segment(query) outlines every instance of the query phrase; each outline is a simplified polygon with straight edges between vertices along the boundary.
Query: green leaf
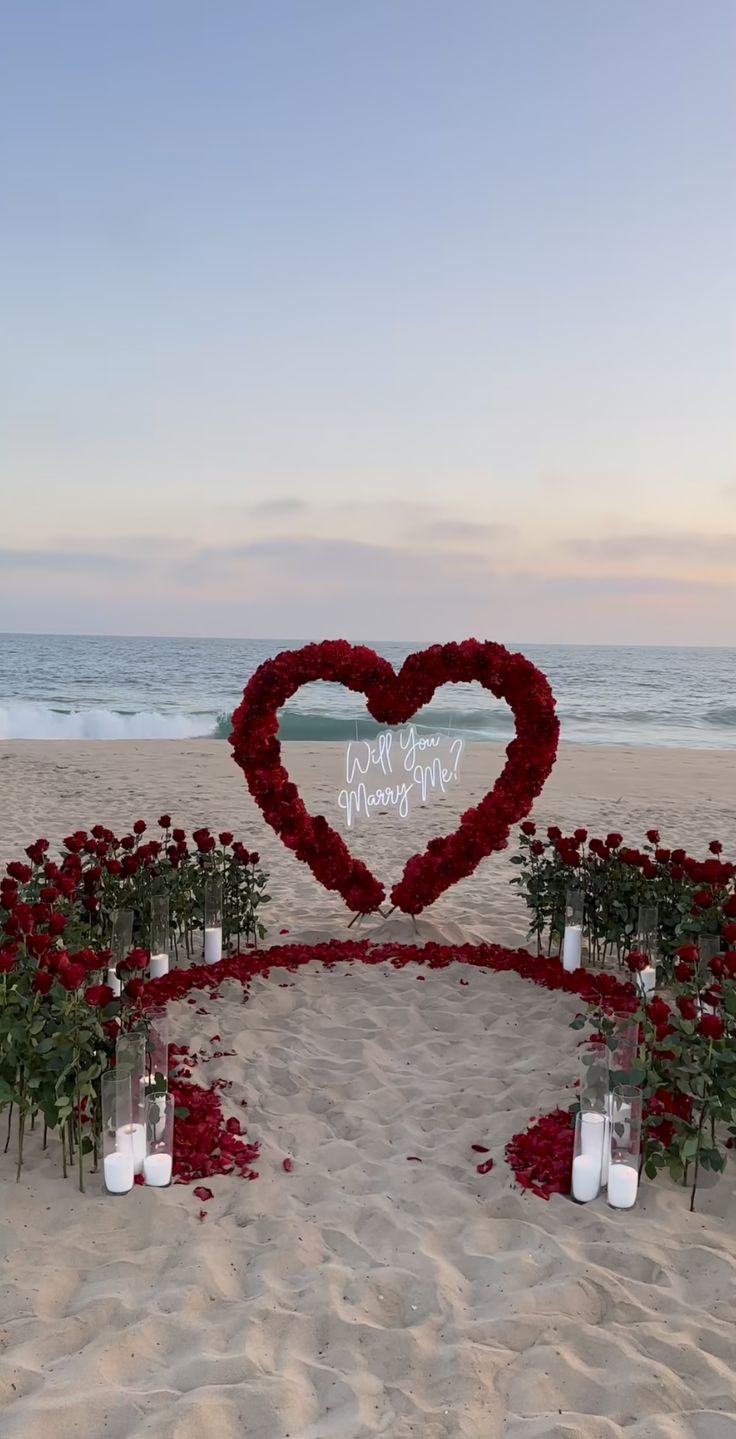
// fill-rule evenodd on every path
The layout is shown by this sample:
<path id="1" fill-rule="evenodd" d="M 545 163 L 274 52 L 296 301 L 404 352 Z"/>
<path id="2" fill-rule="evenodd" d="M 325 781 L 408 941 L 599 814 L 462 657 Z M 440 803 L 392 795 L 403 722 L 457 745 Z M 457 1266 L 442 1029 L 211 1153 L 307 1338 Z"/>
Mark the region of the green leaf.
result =
<path id="1" fill-rule="evenodd" d="M 182 1120 L 187 1119 L 190 1115 L 190 1110 L 185 1106 L 179 1106 L 175 1108 L 174 1113 L 175 1118 Z"/>

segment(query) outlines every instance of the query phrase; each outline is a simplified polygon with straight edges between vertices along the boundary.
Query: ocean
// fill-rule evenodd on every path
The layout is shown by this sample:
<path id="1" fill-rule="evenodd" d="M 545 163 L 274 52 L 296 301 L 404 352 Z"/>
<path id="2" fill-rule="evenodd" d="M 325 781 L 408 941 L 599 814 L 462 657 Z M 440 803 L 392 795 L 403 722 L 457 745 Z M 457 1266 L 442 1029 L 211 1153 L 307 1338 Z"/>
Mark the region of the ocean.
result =
<path id="1" fill-rule="evenodd" d="M 16 635 L 0 635 L 0 739 L 119 739 L 227 737 L 230 716 L 250 675 L 264 659 L 300 641 Z M 581 743 L 678 746 L 692 748 L 731 748 L 736 740 L 736 653 L 735 649 L 508 645 L 523 652 L 547 674 L 556 696 L 564 741 Z M 373 731 L 361 699 L 336 686 L 321 684 L 306 687 L 291 700 L 281 715 L 281 737 L 314 741 L 365 738 Z M 462 734 L 467 740 L 509 740 L 513 730 L 511 713 L 478 685 L 445 686 L 420 718 L 420 723 Z M 369 642 L 396 666 L 422 644 Z"/>

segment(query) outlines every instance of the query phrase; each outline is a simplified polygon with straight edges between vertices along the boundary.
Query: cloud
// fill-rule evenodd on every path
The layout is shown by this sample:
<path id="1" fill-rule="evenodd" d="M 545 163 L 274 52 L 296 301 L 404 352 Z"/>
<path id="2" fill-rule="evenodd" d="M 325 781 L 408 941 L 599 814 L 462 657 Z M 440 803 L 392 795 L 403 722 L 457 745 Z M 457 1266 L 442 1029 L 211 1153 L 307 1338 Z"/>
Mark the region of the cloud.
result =
<path id="1" fill-rule="evenodd" d="M 312 508 L 308 502 L 296 497 L 286 496 L 258 502 L 247 507 L 250 514 L 258 518 L 280 518 L 296 516 L 307 512 Z"/>
<path id="2" fill-rule="evenodd" d="M 402 539 L 426 539 L 434 543 L 459 544 L 494 544 L 507 543 L 517 535 L 516 529 L 510 525 L 467 521 L 438 519 L 421 523 L 415 527 L 402 531 Z"/>
<path id="3" fill-rule="evenodd" d="M 727 560 L 736 565 L 736 535 L 712 534 L 657 533 L 653 534 L 637 533 L 599 538 L 574 538 L 561 541 L 560 545 L 566 552 L 582 559 L 614 562 L 660 560 L 658 561 L 688 562 Z"/>
<path id="4" fill-rule="evenodd" d="M 31 550 L 6 548 L 0 550 L 0 573 L 52 571 L 74 574 L 80 572 L 119 570 L 124 571 L 137 571 L 146 567 L 147 561 L 142 554 L 138 554 L 133 550 L 126 552 L 118 552 L 113 548 L 97 551 L 54 549 Z"/>

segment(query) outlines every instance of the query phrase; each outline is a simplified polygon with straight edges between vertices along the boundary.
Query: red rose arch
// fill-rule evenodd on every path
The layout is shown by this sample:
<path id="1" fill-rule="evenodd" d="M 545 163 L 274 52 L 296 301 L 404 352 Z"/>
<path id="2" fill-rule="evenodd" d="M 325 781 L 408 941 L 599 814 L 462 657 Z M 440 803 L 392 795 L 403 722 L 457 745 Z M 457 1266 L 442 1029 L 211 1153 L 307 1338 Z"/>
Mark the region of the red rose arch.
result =
<path id="1" fill-rule="evenodd" d="M 235 713 L 230 741 L 236 762 L 243 769 L 250 791 L 271 827 L 326 888 L 340 893 L 349 909 L 359 914 L 377 910 L 385 898 L 385 888 L 363 862 L 353 857 L 344 842 L 323 815 L 311 816 L 283 765 L 278 737 L 278 711 L 301 686 L 319 680 L 335 682 L 364 695 L 370 715 L 382 725 L 406 724 L 443 684 L 476 681 L 510 706 L 516 720 L 516 735 L 507 748 L 507 763 L 491 790 L 477 806 L 465 811 L 455 832 L 431 840 L 423 853 L 412 856 L 389 894 L 394 907 L 416 916 L 453 884 L 471 874 L 482 859 L 506 846 L 511 827 L 528 814 L 549 775 L 556 756 L 559 733 L 554 698 L 546 677 L 527 659 L 495 643 L 472 640 L 435 646 L 410 654 L 397 674 L 389 662 L 372 650 L 337 639 L 283 652 L 260 666 L 249 681 Z"/>

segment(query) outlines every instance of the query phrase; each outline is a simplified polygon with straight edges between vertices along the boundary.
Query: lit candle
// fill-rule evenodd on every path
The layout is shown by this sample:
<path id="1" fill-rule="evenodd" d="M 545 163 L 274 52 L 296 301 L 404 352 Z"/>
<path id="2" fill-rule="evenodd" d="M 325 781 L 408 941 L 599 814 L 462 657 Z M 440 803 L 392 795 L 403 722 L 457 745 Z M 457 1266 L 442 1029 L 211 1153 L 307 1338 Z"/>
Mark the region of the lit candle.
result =
<path id="1" fill-rule="evenodd" d="M 107 972 L 107 983 L 112 990 L 115 997 L 120 997 L 121 993 L 121 982 L 114 968 L 109 968 Z"/>
<path id="2" fill-rule="evenodd" d="M 579 1202 L 588 1202 L 596 1198 L 600 1189 L 601 1167 L 601 1157 L 590 1154 L 581 1153 L 574 1158 L 572 1169 L 572 1190 L 573 1198 Z"/>
<path id="3" fill-rule="evenodd" d="M 134 1182 L 134 1162 L 132 1148 L 124 1151 L 117 1150 L 104 1156 L 104 1181 L 108 1192 L 115 1194 L 125 1193 L 132 1189 Z"/>
<path id="4" fill-rule="evenodd" d="M 635 1203 L 638 1190 L 638 1174 L 636 1168 L 622 1162 L 615 1162 L 610 1165 L 608 1180 L 608 1199 L 609 1205 L 616 1208 L 625 1209 L 632 1207 Z"/>
<path id="5" fill-rule="evenodd" d="M 172 1155 L 165 1153 L 147 1154 L 144 1160 L 143 1172 L 146 1185 L 154 1187 L 164 1187 L 170 1185 L 172 1173 Z"/>
<path id="6" fill-rule="evenodd" d="M 653 994 L 656 987 L 656 974 L 657 976 L 656 966 L 649 964 L 647 968 L 640 972 L 639 976 L 642 988 L 646 995 Z"/>
<path id="7" fill-rule="evenodd" d="M 169 957 L 167 953 L 162 953 L 150 956 L 149 967 L 150 978 L 153 979 L 161 978 L 169 972 Z"/>
<path id="8" fill-rule="evenodd" d="M 564 933 L 562 959 L 563 967 L 566 972 L 573 972 L 581 965 L 582 941 L 582 926 L 576 925 L 566 925 Z"/>
<path id="9" fill-rule="evenodd" d="M 222 957 L 222 928 L 219 926 L 205 928 L 204 939 L 204 960 L 206 964 L 212 964 L 220 961 Z"/>
<path id="10" fill-rule="evenodd" d="M 142 1174 L 146 1154 L 146 1133 L 144 1124 L 135 1123 L 122 1127 L 116 1130 L 116 1149 L 125 1155 L 129 1154 L 132 1158 L 135 1174 Z"/>

